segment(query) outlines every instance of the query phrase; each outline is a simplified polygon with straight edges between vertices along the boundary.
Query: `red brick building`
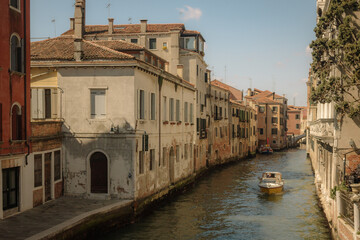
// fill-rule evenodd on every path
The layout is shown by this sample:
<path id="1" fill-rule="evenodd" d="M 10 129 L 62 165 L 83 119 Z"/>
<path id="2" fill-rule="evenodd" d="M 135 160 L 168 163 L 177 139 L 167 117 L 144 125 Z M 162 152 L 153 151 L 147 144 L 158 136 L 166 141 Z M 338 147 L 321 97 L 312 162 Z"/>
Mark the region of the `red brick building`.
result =
<path id="1" fill-rule="evenodd" d="M 31 152 L 29 140 L 30 132 L 30 44 L 30 19 L 29 15 L 30 0 L 5 0 L 0 2 L 0 20 L 1 24 L 0 33 L 0 47 L 1 51 L 0 58 L 0 161 L 1 167 L 0 176 L 0 206 L 0 218 L 2 218 L 27 208 L 26 201 L 26 190 L 22 183 L 26 177 L 29 168 L 27 168 L 29 156 Z"/>
<path id="2" fill-rule="evenodd" d="M 304 133 L 302 132 L 301 131 L 302 127 L 303 111 L 305 108 L 306 107 L 300 107 L 289 105 L 287 111 L 287 119 L 288 117 L 287 124 L 288 128 L 287 135 L 300 135 Z"/>

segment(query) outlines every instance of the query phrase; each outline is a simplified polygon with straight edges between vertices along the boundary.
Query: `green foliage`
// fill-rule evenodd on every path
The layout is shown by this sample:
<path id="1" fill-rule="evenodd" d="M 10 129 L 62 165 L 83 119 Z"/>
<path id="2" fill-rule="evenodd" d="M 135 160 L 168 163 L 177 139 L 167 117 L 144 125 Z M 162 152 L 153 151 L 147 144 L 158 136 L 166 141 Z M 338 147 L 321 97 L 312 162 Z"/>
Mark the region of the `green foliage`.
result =
<path id="1" fill-rule="evenodd" d="M 345 184 L 343 181 L 340 185 L 336 186 L 335 187 L 331 189 L 330 194 L 330 198 L 335 199 L 336 195 L 336 192 L 339 191 L 349 191 L 349 189 Z"/>
<path id="2" fill-rule="evenodd" d="M 360 89 L 360 33 L 358 24 L 356 24 L 353 12 L 359 11 L 359 4 L 358 0 L 332 0 L 328 9 L 319 19 L 318 23 L 314 30 L 317 38 L 310 45 L 313 51 L 312 54 L 313 60 L 311 67 L 316 79 L 318 79 L 317 86 L 312 89 L 310 99 L 311 103 L 318 103 L 335 102 L 335 106 L 338 112 L 353 117 L 360 115 L 360 99 L 350 93 Z M 341 72 L 341 76 L 335 75 L 335 71 Z"/>

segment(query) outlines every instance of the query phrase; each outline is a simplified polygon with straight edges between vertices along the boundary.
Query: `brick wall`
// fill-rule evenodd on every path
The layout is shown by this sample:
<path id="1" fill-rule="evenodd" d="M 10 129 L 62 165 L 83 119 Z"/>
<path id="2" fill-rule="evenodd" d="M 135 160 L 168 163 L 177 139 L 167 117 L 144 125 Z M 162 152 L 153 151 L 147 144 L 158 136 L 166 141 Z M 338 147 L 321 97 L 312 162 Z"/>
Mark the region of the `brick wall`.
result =
<path id="1" fill-rule="evenodd" d="M 32 138 L 47 137 L 52 136 L 56 136 L 61 134 L 61 127 L 63 123 L 62 121 L 34 121 L 32 122 L 31 123 L 31 136 Z"/>

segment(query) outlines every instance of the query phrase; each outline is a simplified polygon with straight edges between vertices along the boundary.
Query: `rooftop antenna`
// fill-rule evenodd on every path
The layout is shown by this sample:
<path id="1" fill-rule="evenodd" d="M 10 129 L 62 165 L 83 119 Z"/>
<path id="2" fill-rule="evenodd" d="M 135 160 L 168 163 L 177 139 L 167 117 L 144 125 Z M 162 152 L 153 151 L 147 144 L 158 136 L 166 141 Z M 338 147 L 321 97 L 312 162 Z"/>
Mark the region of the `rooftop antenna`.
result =
<path id="1" fill-rule="evenodd" d="M 54 32 L 55 36 L 53 37 L 56 37 L 56 21 L 54 17 L 51 21 L 54 25 Z"/>
<path id="2" fill-rule="evenodd" d="M 111 5 L 110 0 L 109 0 L 107 6 L 106 7 L 108 10 L 108 18 L 110 18 L 111 14 Z"/>
<path id="3" fill-rule="evenodd" d="M 225 64 L 225 72 L 224 83 L 227 83 L 227 67 Z"/>
<path id="4" fill-rule="evenodd" d="M 132 18 L 130 16 L 128 19 L 129 24 L 132 24 Z"/>
<path id="5" fill-rule="evenodd" d="M 274 78 L 273 76 L 272 83 L 273 87 L 272 85 L 273 89 L 272 88 L 273 92 L 276 92 L 276 82 Z"/>

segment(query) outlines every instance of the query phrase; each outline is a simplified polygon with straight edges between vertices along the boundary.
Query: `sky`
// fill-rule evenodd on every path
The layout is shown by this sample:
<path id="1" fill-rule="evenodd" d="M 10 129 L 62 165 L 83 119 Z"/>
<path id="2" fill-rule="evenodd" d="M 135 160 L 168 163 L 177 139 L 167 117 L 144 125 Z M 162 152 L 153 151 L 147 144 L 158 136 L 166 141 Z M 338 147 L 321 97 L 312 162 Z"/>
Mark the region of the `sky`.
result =
<path id="1" fill-rule="evenodd" d="M 311 55 L 308 46 L 315 37 L 313 30 L 316 24 L 316 0 L 310 0 L 152 0 L 86 0 L 86 24 L 91 25 L 102 24 L 107 25 L 109 17 L 114 18 L 114 24 L 140 23 L 140 19 L 147 19 L 149 24 L 154 23 L 184 23 L 186 29 L 200 31 L 206 41 L 205 54 L 205 60 L 212 71 L 212 79 L 217 79 L 236 88 L 246 91 L 249 87 L 264 90 L 274 91 L 280 95 L 285 94 L 290 105 L 306 106 L 306 83 L 311 61 Z M 32 41 L 37 41 L 45 38 L 58 36 L 70 28 L 69 18 L 74 16 L 74 0 L 31 0 L 31 33 Z"/>

